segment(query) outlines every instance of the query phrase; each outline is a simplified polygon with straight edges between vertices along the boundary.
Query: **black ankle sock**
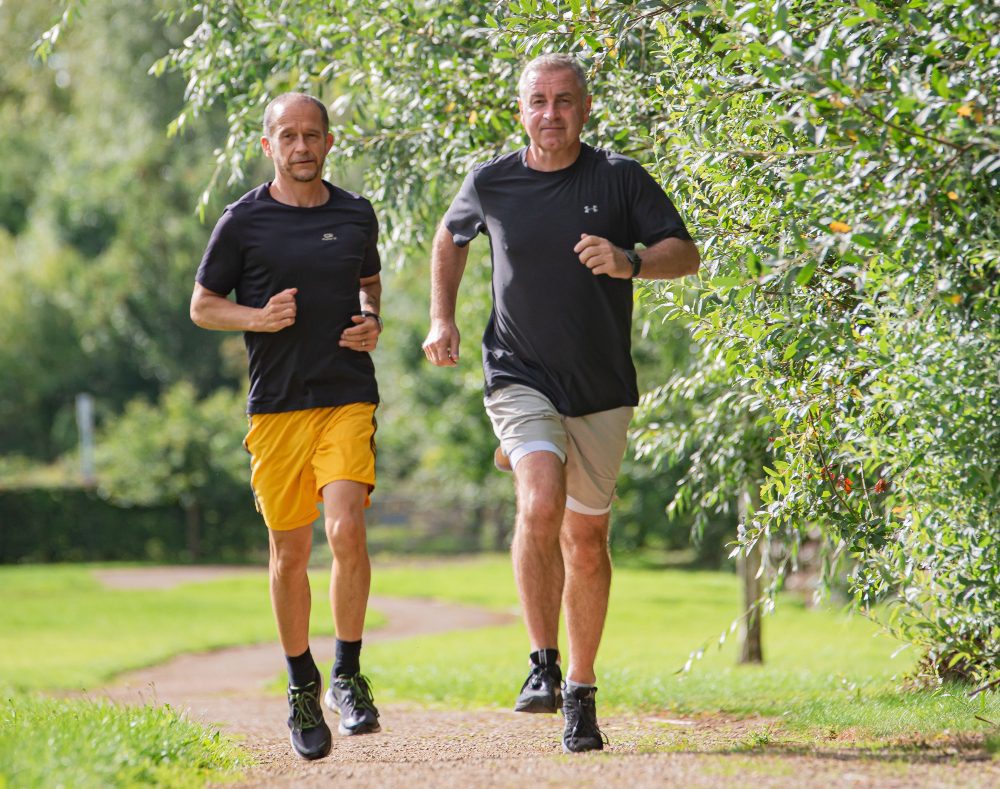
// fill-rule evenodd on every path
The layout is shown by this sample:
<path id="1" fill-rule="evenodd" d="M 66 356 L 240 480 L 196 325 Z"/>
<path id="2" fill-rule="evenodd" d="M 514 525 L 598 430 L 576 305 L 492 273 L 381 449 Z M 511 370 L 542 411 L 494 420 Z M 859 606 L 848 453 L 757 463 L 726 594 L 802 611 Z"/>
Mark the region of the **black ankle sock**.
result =
<path id="1" fill-rule="evenodd" d="M 298 656 L 286 656 L 287 666 L 290 684 L 297 687 L 305 685 L 315 680 L 318 674 L 318 670 L 312 657 L 310 649 L 308 647 L 305 652 Z"/>
<path id="2" fill-rule="evenodd" d="M 333 670 L 333 677 L 346 676 L 352 676 L 360 672 L 360 654 L 362 641 L 344 641 L 337 638 L 335 650 L 335 660 Z"/>
<path id="3" fill-rule="evenodd" d="M 557 666 L 559 659 L 559 653 L 558 649 L 548 648 L 529 653 L 532 665 L 537 666 Z"/>

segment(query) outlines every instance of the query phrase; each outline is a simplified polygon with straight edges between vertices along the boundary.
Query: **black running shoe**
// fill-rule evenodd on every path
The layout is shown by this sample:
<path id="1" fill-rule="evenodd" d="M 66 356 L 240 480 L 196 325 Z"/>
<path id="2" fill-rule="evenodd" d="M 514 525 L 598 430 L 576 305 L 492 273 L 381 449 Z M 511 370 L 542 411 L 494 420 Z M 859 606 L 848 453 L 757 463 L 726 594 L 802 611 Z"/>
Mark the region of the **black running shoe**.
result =
<path id="1" fill-rule="evenodd" d="M 562 741 L 564 753 L 602 750 L 608 739 L 598 727 L 595 701 L 596 687 L 567 689 L 563 696 L 563 710 L 565 725 Z"/>
<path id="2" fill-rule="evenodd" d="M 303 759 L 312 760 L 322 758 L 328 755 L 331 749 L 331 732 L 324 720 L 320 702 L 321 690 L 321 679 L 318 674 L 316 680 L 303 686 L 288 686 L 289 717 L 287 722 L 289 727 L 291 744 L 295 752 Z"/>
<path id="3" fill-rule="evenodd" d="M 519 693 L 514 709 L 518 712 L 537 713 L 556 713 L 561 703 L 561 683 L 562 679 L 561 670 L 558 664 L 550 665 L 533 665 L 531 670 Z"/>
<path id="4" fill-rule="evenodd" d="M 328 708 L 340 714 L 339 734 L 350 735 L 380 732 L 379 713 L 375 705 L 369 680 L 360 673 L 352 676 L 338 676 L 333 680 L 325 695 L 325 702 Z"/>

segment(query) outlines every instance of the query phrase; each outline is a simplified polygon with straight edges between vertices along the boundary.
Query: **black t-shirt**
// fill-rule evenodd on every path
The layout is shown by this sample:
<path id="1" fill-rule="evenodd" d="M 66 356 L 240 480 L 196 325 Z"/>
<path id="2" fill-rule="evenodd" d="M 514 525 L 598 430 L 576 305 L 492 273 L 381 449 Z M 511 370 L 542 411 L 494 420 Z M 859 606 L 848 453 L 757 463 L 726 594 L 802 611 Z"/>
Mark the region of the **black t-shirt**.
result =
<path id="1" fill-rule="evenodd" d="M 691 239 L 677 211 L 656 181 L 636 161 L 624 156 L 584 144 L 574 164 L 556 172 L 535 171 L 526 165 L 526 148 L 479 165 L 468 175 L 443 219 L 456 244 L 463 247 L 480 232 L 489 235 L 492 255 L 493 308 L 482 342 L 487 394 L 512 382 L 528 386 L 546 395 L 563 415 L 576 416 L 639 403 L 636 376 L 631 356 L 632 281 L 592 274 L 573 250 L 583 233 L 599 236 L 626 250 L 639 243 L 649 246 L 668 237 Z"/>
<path id="2" fill-rule="evenodd" d="M 378 274 L 381 266 L 377 249 L 378 223 L 373 208 L 367 199 L 324 182 L 331 195 L 327 203 L 314 207 L 296 207 L 277 202 L 269 193 L 270 183 L 259 186 L 228 207 L 214 229 L 195 278 L 199 283 L 215 293 L 226 295 L 235 289 L 237 303 L 261 309 L 273 295 L 288 288 L 296 288 L 296 323 L 276 333 L 243 332 L 249 359 L 248 413 L 273 413 L 380 400 L 370 354 L 339 347 L 341 332 L 351 324 L 351 316 L 360 314 L 360 279 Z"/>

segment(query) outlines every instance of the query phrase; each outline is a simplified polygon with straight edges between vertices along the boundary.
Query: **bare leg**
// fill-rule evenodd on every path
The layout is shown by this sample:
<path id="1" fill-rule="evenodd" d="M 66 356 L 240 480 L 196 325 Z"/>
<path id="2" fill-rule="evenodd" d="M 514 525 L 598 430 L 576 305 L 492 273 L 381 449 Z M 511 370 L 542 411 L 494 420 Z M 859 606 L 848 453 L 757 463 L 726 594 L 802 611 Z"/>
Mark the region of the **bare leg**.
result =
<path id="1" fill-rule="evenodd" d="M 271 601 L 281 645 L 286 655 L 291 656 L 301 655 L 309 647 L 309 624 L 311 604 L 311 596 L 307 573 L 307 569 L 312 543 L 312 524 L 287 531 L 269 530 L 269 570 Z"/>
<path id="2" fill-rule="evenodd" d="M 566 614 L 570 661 L 566 677 L 578 683 L 593 684 L 596 679 L 594 665 L 606 618 L 611 578 L 611 564 L 608 549 L 609 514 L 594 516 L 566 510 L 561 537 L 562 554 L 565 565 L 565 578 L 564 603 Z"/>
<path id="3" fill-rule="evenodd" d="M 517 517 L 512 549 L 515 578 L 532 650 L 557 647 L 560 606 L 563 591 L 564 573 L 559 536 L 565 505 L 565 468 L 559 457 L 550 451 L 537 451 L 524 456 L 515 467 L 517 499 Z"/>
<path id="4" fill-rule="evenodd" d="M 333 556 L 330 590 L 331 609 L 337 637 L 344 641 L 357 641 L 362 638 L 371 578 L 371 568 L 367 548 L 364 509 L 367 485 L 352 481 L 335 481 L 324 486 L 322 490 L 324 503 L 326 532 Z"/>

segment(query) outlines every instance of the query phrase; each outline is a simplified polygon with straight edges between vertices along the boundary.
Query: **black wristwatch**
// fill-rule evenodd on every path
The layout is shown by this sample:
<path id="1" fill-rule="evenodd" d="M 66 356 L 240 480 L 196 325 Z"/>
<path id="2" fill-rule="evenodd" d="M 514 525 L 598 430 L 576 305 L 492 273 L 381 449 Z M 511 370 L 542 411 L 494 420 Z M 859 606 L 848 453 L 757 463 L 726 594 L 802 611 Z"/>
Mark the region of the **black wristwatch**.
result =
<path id="1" fill-rule="evenodd" d="M 378 325 L 380 333 L 383 329 L 383 321 L 380 315 L 377 313 L 370 311 L 363 310 L 361 313 L 362 316 L 366 318 L 374 318 Z"/>
<path id="2" fill-rule="evenodd" d="M 622 250 L 632 267 L 631 277 L 634 278 L 638 276 L 642 264 L 642 260 L 637 251 L 633 249 Z"/>

